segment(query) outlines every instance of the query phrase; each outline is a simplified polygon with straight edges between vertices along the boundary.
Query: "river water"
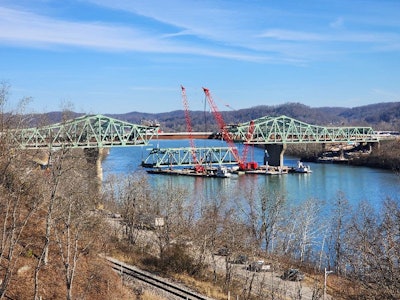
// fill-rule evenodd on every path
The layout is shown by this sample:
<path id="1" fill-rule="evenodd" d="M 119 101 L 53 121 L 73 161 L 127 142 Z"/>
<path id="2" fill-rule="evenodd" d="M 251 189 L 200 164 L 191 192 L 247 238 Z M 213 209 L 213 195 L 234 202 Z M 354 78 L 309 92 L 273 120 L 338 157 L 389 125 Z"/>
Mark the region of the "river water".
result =
<path id="1" fill-rule="evenodd" d="M 324 201 L 328 206 L 337 198 L 339 191 L 348 199 L 350 204 L 354 206 L 363 201 L 370 203 L 372 207 L 378 209 L 384 200 L 388 197 L 400 202 L 400 175 L 389 171 L 364 167 L 354 167 L 346 165 L 309 163 L 313 172 L 309 174 L 261 175 L 236 175 L 229 178 L 198 178 L 182 176 L 154 175 L 149 175 L 151 185 L 155 188 L 169 184 L 181 185 L 187 189 L 190 195 L 194 197 L 202 196 L 207 197 L 214 195 L 223 190 L 236 194 L 247 193 L 253 190 L 263 188 L 276 191 L 285 196 L 288 202 L 296 205 L 310 198 L 314 198 Z M 155 147 L 165 148 L 180 147 L 189 147 L 189 140 L 161 140 L 151 142 L 152 145 L 133 147 L 112 148 L 109 154 L 103 162 L 103 169 L 105 181 L 108 174 L 127 174 L 141 169 L 140 164 L 147 156 L 149 149 Z M 252 148 L 249 152 L 249 160 L 262 164 L 264 151 L 258 148 Z M 214 140 L 197 140 L 195 144 L 199 147 L 213 146 L 224 147 L 228 146 L 223 142 Z M 285 156 L 285 165 L 294 167 L 298 158 Z"/>

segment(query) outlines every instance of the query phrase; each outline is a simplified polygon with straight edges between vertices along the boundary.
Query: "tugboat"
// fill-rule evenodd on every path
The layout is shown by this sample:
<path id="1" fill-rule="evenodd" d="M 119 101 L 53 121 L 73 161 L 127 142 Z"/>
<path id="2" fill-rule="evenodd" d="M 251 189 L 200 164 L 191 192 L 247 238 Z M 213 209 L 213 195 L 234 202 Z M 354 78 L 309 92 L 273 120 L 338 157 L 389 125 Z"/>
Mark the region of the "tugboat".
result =
<path id="1" fill-rule="evenodd" d="M 224 178 L 226 178 L 231 177 L 231 173 L 229 171 L 227 167 L 223 166 L 219 166 L 216 171 L 215 173 L 215 177 Z"/>
<path id="2" fill-rule="evenodd" d="M 297 166 L 293 168 L 293 172 L 298 173 L 311 173 L 312 171 L 310 167 L 311 166 L 305 165 L 300 161 L 298 161 L 297 164 Z"/>

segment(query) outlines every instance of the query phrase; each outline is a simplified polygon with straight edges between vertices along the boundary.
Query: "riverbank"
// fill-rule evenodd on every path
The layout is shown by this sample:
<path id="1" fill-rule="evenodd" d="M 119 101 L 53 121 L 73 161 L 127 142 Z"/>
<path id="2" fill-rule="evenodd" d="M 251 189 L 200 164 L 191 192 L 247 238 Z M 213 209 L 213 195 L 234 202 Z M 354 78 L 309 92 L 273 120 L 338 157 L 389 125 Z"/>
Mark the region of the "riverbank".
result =
<path id="1" fill-rule="evenodd" d="M 333 163 L 346 164 L 356 166 L 361 166 L 391 170 L 396 172 L 400 171 L 400 139 L 385 141 L 381 141 L 379 145 L 375 145 L 370 151 L 366 148 L 358 147 L 343 149 L 332 148 L 327 150 L 323 148 L 321 144 L 290 145 L 285 153 L 285 154 L 299 157 L 303 161 L 312 162 Z"/>

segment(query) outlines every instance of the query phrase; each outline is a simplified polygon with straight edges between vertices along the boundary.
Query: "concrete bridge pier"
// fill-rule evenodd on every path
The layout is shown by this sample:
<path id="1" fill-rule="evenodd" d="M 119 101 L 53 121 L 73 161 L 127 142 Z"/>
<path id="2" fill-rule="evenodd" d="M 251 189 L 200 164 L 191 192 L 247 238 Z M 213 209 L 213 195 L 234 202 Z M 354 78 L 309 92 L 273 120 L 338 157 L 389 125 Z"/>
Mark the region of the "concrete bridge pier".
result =
<path id="1" fill-rule="evenodd" d="M 375 150 L 375 151 L 379 150 L 381 145 L 380 144 L 379 140 L 378 142 L 373 142 L 375 143 L 368 142 L 367 144 L 367 148 L 369 152 L 371 152 Z"/>
<path id="2" fill-rule="evenodd" d="M 284 165 L 283 163 L 284 157 L 284 153 L 288 145 L 284 144 L 266 144 L 265 147 L 264 162 L 265 166 L 267 164 L 271 166 L 281 167 L 281 169 Z"/>
<path id="3" fill-rule="evenodd" d="M 99 202 L 102 190 L 103 171 L 102 166 L 102 161 L 107 154 L 109 149 L 101 148 L 85 148 L 84 153 L 87 161 L 90 167 L 88 169 L 88 183 L 89 181 L 88 187 L 90 195 L 92 195 L 95 203 L 98 206 Z"/>

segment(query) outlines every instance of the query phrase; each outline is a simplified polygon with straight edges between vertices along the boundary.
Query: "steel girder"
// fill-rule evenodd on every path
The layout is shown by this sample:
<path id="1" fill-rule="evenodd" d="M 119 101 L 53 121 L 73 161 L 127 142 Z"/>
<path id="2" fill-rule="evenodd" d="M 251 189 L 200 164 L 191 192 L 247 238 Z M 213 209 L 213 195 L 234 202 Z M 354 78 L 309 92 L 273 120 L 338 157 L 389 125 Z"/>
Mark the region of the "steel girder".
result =
<path id="1" fill-rule="evenodd" d="M 186 148 L 155 148 L 151 149 L 147 157 L 142 164 L 143 166 L 148 167 L 183 166 L 193 166 L 197 164 L 193 159 L 193 150 L 196 154 L 196 157 L 198 162 L 203 165 L 208 165 L 237 164 L 231 147 L 214 147 L 194 148 L 188 147 Z"/>
<path id="2" fill-rule="evenodd" d="M 158 131 L 158 126 L 145 126 L 133 124 L 101 115 L 87 115 L 78 118 L 47 126 L 34 128 L 22 129 L 18 129 L 9 131 L 11 138 L 19 147 L 24 149 L 41 148 L 59 148 L 63 147 L 76 148 L 92 148 L 103 147 L 124 146 L 147 145 L 149 141 Z"/>
<path id="3" fill-rule="evenodd" d="M 252 136 L 247 138 L 250 122 L 244 123 L 237 126 L 232 126 L 229 130 L 235 140 L 246 142 L 252 144 L 274 144 L 297 143 L 308 143 L 355 142 L 379 142 L 371 127 L 327 127 L 312 125 L 300 121 L 286 116 L 278 117 L 264 117 L 253 120 L 254 124 L 254 130 Z"/>

